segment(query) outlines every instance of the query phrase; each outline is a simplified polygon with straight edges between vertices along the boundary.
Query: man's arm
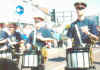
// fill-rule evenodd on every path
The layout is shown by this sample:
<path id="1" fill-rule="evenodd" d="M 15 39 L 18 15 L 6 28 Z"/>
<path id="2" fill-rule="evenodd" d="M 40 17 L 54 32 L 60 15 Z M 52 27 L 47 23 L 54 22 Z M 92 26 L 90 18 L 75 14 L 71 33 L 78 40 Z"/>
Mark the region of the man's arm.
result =
<path id="1" fill-rule="evenodd" d="M 2 31 L 2 34 L 1 32 L 0 36 L 2 39 L 1 41 L 0 39 L 0 44 L 6 43 L 8 41 L 7 37 L 8 39 L 8 34 L 6 32 Z"/>
<path id="2" fill-rule="evenodd" d="M 94 40 L 99 40 L 99 37 L 89 32 L 86 34 L 91 38 L 96 39 Z"/>
<path id="3" fill-rule="evenodd" d="M 68 47 L 66 48 L 72 48 L 72 39 L 70 38 L 68 38 L 67 43 Z"/>
<path id="4" fill-rule="evenodd" d="M 0 43 L 0 44 L 8 42 L 7 41 L 7 39 L 3 39 L 5 40 L 1 40 Z"/>
<path id="5" fill-rule="evenodd" d="M 72 27 L 72 24 L 70 29 L 69 27 L 67 34 L 66 34 L 68 38 L 67 39 L 68 48 L 72 48 L 72 43 L 73 33 L 75 29 Z"/>
<path id="6" fill-rule="evenodd" d="M 88 27 L 84 27 L 80 29 L 82 29 L 82 33 L 83 32 L 91 38 L 97 40 L 99 40 L 99 37 L 97 35 L 97 29 L 96 31 L 95 26 L 92 26 L 92 32 L 89 31 Z"/>
<path id="7" fill-rule="evenodd" d="M 94 20 L 91 20 L 90 23 L 91 23 L 90 26 L 90 30 L 91 32 L 87 34 L 90 36 L 90 37 L 96 40 L 99 40 L 98 34 L 99 34 L 96 27 L 97 26 Z"/>
<path id="8" fill-rule="evenodd" d="M 55 39 L 49 38 L 45 38 L 42 36 L 37 36 L 37 40 L 38 39 L 42 41 L 49 41 L 49 40 L 53 41 Z"/>

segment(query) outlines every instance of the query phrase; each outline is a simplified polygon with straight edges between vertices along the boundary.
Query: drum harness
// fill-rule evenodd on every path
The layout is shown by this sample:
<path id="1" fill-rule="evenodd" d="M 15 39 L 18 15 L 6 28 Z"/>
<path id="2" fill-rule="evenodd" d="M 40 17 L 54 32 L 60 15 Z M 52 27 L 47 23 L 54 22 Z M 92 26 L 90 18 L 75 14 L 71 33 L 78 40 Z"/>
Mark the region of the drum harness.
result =
<path id="1" fill-rule="evenodd" d="M 86 46 L 84 45 L 86 44 L 83 44 L 82 40 L 79 29 L 77 24 L 75 24 L 75 27 L 76 31 L 80 44 L 81 48 Z"/>

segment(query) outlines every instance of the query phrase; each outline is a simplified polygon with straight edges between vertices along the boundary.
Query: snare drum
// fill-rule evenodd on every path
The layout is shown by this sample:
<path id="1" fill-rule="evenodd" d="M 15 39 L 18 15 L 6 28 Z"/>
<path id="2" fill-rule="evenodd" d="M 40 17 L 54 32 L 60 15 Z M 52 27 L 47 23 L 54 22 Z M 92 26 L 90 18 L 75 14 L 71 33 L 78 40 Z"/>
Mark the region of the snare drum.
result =
<path id="1" fill-rule="evenodd" d="M 69 48 L 71 49 L 67 49 L 66 52 L 67 68 L 72 69 L 80 69 L 89 68 L 90 66 L 89 53 L 89 48 Z"/>
<path id="2" fill-rule="evenodd" d="M 38 65 L 38 56 L 36 55 L 24 55 L 23 58 L 23 66 L 28 67 L 37 67 Z"/>
<path id="3" fill-rule="evenodd" d="M 7 52 L 4 51 L 0 51 L 0 58 L 8 59 L 12 60 L 12 53 L 10 52 L 5 51 Z"/>
<path id="4" fill-rule="evenodd" d="M 32 53 L 28 54 L 24 54 L 22 57 L 22 66 L 25 67 L 37 67 L 38 65 L 38 56 L 33 50 Z"/>

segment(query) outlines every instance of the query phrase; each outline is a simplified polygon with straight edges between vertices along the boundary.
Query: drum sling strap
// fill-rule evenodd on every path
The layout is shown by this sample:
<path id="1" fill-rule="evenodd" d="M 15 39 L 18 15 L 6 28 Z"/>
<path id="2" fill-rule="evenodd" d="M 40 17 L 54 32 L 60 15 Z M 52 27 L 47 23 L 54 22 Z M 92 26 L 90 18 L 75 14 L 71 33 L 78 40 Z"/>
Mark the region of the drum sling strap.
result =
<path id="1" fill-rule="evenodd" d="M 83 44 L 80 32 L 77 24 L 75 24 L 75 27 L 78 38 L 80 43 L 80 47 L 85 47 L 85 44 Z"/>

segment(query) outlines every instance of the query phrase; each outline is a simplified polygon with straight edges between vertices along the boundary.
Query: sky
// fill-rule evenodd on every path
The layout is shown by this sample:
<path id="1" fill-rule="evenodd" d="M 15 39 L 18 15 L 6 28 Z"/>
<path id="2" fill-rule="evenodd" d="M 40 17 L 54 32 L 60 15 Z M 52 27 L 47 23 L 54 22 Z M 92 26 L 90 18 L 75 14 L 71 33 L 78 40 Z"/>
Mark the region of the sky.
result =
<path id="1" fill-rule="evenodd" d="M 13 22 L 19 21 L 19 17 L 21 21 L 24 22 L 24 21 L 27 22 L 33 22 L 31 21 L 29 20 L 32 19 L 33 19 L 31 15 L 32 15 L 31 12 L 32 14 L 32 9 L 30 5 L 31 4 L 25 4 L 27 3 L 23 4 L 21 0 L 0 0 L 0 22 L 4 22 L 15 21 Z M 24 7 L 24 12 L 23 16 L 18 16 L 20 15 L 16 14 L 16 8 L 19 4 L 20 5 Z M 22 18 L 21 19 L 21 17 L 22 17 Z"/>
<path id="2" fill-rule="evenodd" d="M 74 6 L 73 5 L 75 2 L 80 1 L 86 2 L 88 5 L 87 9 L 89 10 L 96 11 L 100 11 L 99 6 L 100 8 L 100 0 L 33 0 L 33 3 L 37 3 L 41 6 L 49 8 L 49 9 L 54 8 L 57 10 L 66 10 L 70 11 L 71 10 L 75 10 Z M 7 9 L 17 9 L 13 7 L 16 7 L 16 2 L 19 1 L 24 1 L 22 0 L 0 0 L 0 9 L 4 8 L 4 10 L 7 6 Z M 29 0 L 25 0 L 27 1 Z M 4 12 L 4 11 L 3 10 L 3 12 Z"/>
<path id="3" fill-rule="evenodd" d="M 75 10 L 74 6 L 73 5 L 75 2 L 80 1 L 78 0 L 38 0 L 40 5 L 46 7 L 51 8 L 55 8 L 57 10 Z M 100 0 L 80 0 L 81 1 L 82 1 L 86 3 L 87 3 L 87 7 L 88 11 L 91 11 L 92 9 L 92 13 L 96 12 L 100 12 L 100 8 L 99 10 L 100 4 Z"/>
<path id="4" fill-rule="evenodd" d="M 56 10 L 61 11 L 71 11 L 75 10 L 74 6 L 73 5 L 74 3 L 78 1 L 79 0 L 33 0 L 34 5 L 36 3 L 38 3 L 41 7 L 45 7 L 51 9 L 55 8 Z M 16 12 L 16 7 L 18 4 L 19 3 L 20 5 L 20 1 L 24 1 L 22 0 L 0 0 L 0 17 L 4 17 L 5 21 L 7 19 L 10 17 L 12 18 L 11 15 L 14 15 Z M 85 2 L 86 2 L 88 7 L 87 8 L 87 13 L 90 14 L 96 13 L 97 15 L 98 11 L 100 14 L 100 8 L 99 10 L 100 4 L 100 0 L 81 0 Z M 28 15 L 26 16 L 31 15 L 32 10 L 30 9 L 32 8 L 29 9 L 30 5 L 29 7 L 27 4 L 23 6 L 28 9 L 25 10 L 26 13 L 27 11 L 27 10 L 31 10 L 30 13 L 31 14 L 27 13 L 29 14 L 25 13 Z M 7 18 L 5 19 L 5 17 L 9 17 Z M 16 17 L 16 16 L 17 15 L 13 16 Z M 27 1 L 29 0 L 25 0 Z"/>

